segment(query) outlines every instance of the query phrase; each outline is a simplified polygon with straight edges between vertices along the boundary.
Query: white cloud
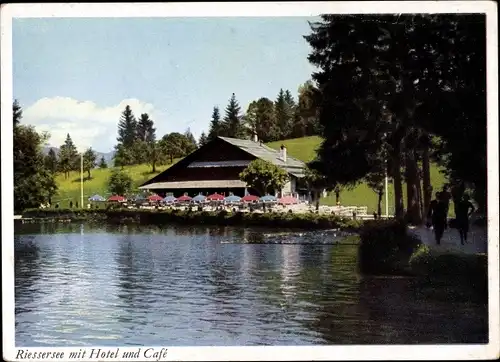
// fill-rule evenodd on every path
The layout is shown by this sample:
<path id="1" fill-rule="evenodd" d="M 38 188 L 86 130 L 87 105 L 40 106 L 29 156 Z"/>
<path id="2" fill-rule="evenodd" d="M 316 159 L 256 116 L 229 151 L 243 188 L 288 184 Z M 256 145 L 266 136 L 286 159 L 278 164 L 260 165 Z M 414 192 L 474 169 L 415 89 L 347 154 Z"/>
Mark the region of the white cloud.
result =
<path id="1" fill-rule="evenodd" d="M 40 131 L 48 131 L 51 136 L 49 141 L 50 145 L 58 147 L 63 144 L 67 134 L 70 134 L 75 145 L 80 149 L 92 146 L 94 150 L 105 152 L 110 151 L 116 142 L 117 132 L 117 125 L 124 108 L 129 105 L 137 118 L 141 113 L 147 113 L 155 120 L 159 113 L 152 104 L 135 99 L 125 99 L 116 105 L 108 107 L 102 107 L 90 101 L 80 101 L 66 97 L 55 97 L 53 98 L 43 98 L 23 110 L 23 123 L 34 125 Z"/>

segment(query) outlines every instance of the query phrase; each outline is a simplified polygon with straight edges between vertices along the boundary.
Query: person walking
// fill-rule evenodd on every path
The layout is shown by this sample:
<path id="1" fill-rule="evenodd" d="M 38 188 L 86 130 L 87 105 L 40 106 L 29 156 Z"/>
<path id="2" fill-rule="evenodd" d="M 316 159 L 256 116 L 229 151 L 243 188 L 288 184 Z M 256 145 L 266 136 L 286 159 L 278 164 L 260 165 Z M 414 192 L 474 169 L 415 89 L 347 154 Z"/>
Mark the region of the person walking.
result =
<path id="1" fill-rule="evenodd" d="M 464 245 L 464 241 L 467 242 L 467 236 L 469 228 L 469 219 L 471 215 L 475 210 L 474 206 L 472 204 L 468 195 L 464 195 L 462 199 L 458 204 L 456 208 L 456 222 L 457 228 L 459 232 L 461 243 L 461 245 Z"/>
<path id="2" fill-rule="evenodd" d="M 450 202 L 450 201 L 452 197 L 451 193 L 450 193 L 448 185 L 444 185 L 441 193 L 441 197 L 444 204 L 445 210 L 446 221 L 445 224 L 445 231 L 448 227 L 448 224 L 447 219 L 449 210 Z"/>
<path id="3" fill-rule="evenodd" d="M 446 219 L 446 205 L 442 197 L 442 193 L 437 191 L 436 195 L 436 199 L 431 201 L 428 214 L 428 218 L 431 220 L 431 224 L 434 230 L 436 243 L 439 245 L 443 235 L 445 229 Z"/>

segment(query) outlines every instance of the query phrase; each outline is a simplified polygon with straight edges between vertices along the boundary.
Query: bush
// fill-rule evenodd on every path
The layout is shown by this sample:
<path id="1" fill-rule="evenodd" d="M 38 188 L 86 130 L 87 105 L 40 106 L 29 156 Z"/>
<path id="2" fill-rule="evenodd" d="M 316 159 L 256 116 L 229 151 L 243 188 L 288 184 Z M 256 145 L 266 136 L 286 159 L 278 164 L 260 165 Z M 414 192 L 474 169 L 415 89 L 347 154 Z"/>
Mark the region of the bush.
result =
<path id="1" fill-rule="evenodd" d="M 364 223 L 359 220 L 342 219 L 333 215 L 281 213 L 271 212 L 261 214 L 257 213 L 229 212 L 225 210 L 208 211 L 186 210 L 169 209 L 165 210 L 149 209 L 127 209 L 113 205 L 106 209 L 38 209 L 26 210 L 23 216 L 41 218 L 55 218 L 63 216 L 67 219 L 73 219 L 77 217 L 92 218 L 97 214 L 101 218 L 107 218 L 110 223 L 129 223 L 152 224 L 160 225 L 170 223 L 194 224 L 229 225 L 275 227 L 303 229 L 342 229 L 356 232 Z"/>
<path id="2" fill-rule="evenodd" d="M 420 244 L 416 249 L 409 259 L 409 265 L 413 271 L 419 274 L 425 274 L 429 266 L 432 262 L 431 252 L 429 247 L 424 244 Z"/>
<path id="3" fill-rule="evenodd" d="M 451 276 L 456 277 L 471 276 L 476 277 L 487 274 L 487 258 L 485 254 L 468 254 L 431 251 L 428 246 L 422 245 L 412 254 L 409 262 L 411 269 L 417 274 L 432 276 Z"/>
<path id="4" fill-rule="evenodd" d="M 439 252 L 432 250 L 427 246 L 422 245 L 412 255 L 409 263 L 413 274 L 424 277 L 428 280 L 429 285 L 439 286 L 444 289 L 455 290 L 456 297 L 465 296 L 465 300 L 479 297 L 481 301 L 486 301 L 488 296 L 488 284 L 487 273 L 488 263 L 486 254 L 468 254 L 444 252 Z"/>
<path id="5" fill-rule="evenodd" d="M 374 220 L 366 222 L 361 228 L 360 233 L 359 262 L 361 271 L 365 273 L 376 274 L 398 274 L 407 272 L 409 259 L 413 252 L 421 243 L 417 238 L 413 237 L 407 233 L 407 223 L 403 220 Z"/>

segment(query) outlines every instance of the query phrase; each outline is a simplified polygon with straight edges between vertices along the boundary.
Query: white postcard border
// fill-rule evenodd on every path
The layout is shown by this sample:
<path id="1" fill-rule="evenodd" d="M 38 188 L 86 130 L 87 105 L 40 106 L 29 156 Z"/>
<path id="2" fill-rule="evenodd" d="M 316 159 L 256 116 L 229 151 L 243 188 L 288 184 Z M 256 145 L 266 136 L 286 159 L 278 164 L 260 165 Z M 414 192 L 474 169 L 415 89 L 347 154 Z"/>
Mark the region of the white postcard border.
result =
<path id="1" fill-rule="evenodd" d="M 2 227 L 2 297 L 3 343 L 4 359 L 14 361 L 19 348 L 14 347 L 14 258 L 12 238 L 13 232 L 13 207 L 12 112 L 13 91 L 12 76 L 12 18 L 64 17 L 158 17 L 287 16 L 316 16 L 323 13 L 350 14 L 413 13 L 487 13 L 487 80 L 488 132 L 488 199 L 489 325 L 489 345 L 366 345 L 291 347 L 168 347 L 168 360 L 210 361 L 215 360 L 352 360 L 434 359 L 439 360 L 488 359 L 499 358 L 499 249 L 498 202 L 499 198 L 498 177 L 498 30 L 496 2 L 490 1 L 406 1 L 356 2 L 349 2 L 203 3 L 147 3 L 49 4 L 45 3 L 31 4 L 4 4 L 1 9 L 1 80 L 2 84 L 1 105 L 1 121 Z M 74 351 L 80 348 L 29 348 L 30 351 Z M 118 347 L 123 350 L 134 351 L 138 348 Z M 116 348 L 96 347 L 111 351 Z M 94 347 L 84 348 L 90 351 Z M 59 359 L 43 359 L 49 361 Z"/>

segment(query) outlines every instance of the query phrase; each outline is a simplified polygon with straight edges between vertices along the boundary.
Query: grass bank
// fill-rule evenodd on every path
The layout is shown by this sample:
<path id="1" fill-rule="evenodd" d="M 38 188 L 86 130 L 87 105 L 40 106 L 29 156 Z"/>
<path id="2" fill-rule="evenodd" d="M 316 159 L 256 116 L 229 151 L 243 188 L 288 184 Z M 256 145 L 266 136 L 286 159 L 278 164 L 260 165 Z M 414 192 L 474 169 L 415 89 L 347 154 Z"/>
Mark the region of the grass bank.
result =
<path id="1" fill-rule="evenodd" d="M 362 273 L 374 275 L 406 275 L 416 277 L 416 281 L 420 286 L 419 290 L 425 294 L 432 293 L 434 298 L 446 300 L 452 299 L 464 301 L 473 300 L 481 302 L 487 302 L 487 269 L 488 263 L 486 254 L 468 254 L 456 252 L 432 250 L 416 237 L 409 234 L 406 224 L 399 220 L 379 220 L 366 222 L 360 228 L 359 264 L 359 268 Z"/>
<path id="2" fill-rule="evenodd" d="M 364 222 L 341 218 L 337 216 L 312 213 L 302 214 L 269 212 L 263 213 L 250 213 L 218 211 L 162 210 L 153 210 L 141 209 L 137 210 L 121 209 L 31 209 L 23 213 L 23 218 L 31 218 L 36 221 L 47 222 L 81 220 L 105 222 L 123 224 L 163 225 L 172 224 L 211 225 L 226 226 L 254 226 L 299 229 L 341 229 L 347 231 L 356 231 Z"/>

